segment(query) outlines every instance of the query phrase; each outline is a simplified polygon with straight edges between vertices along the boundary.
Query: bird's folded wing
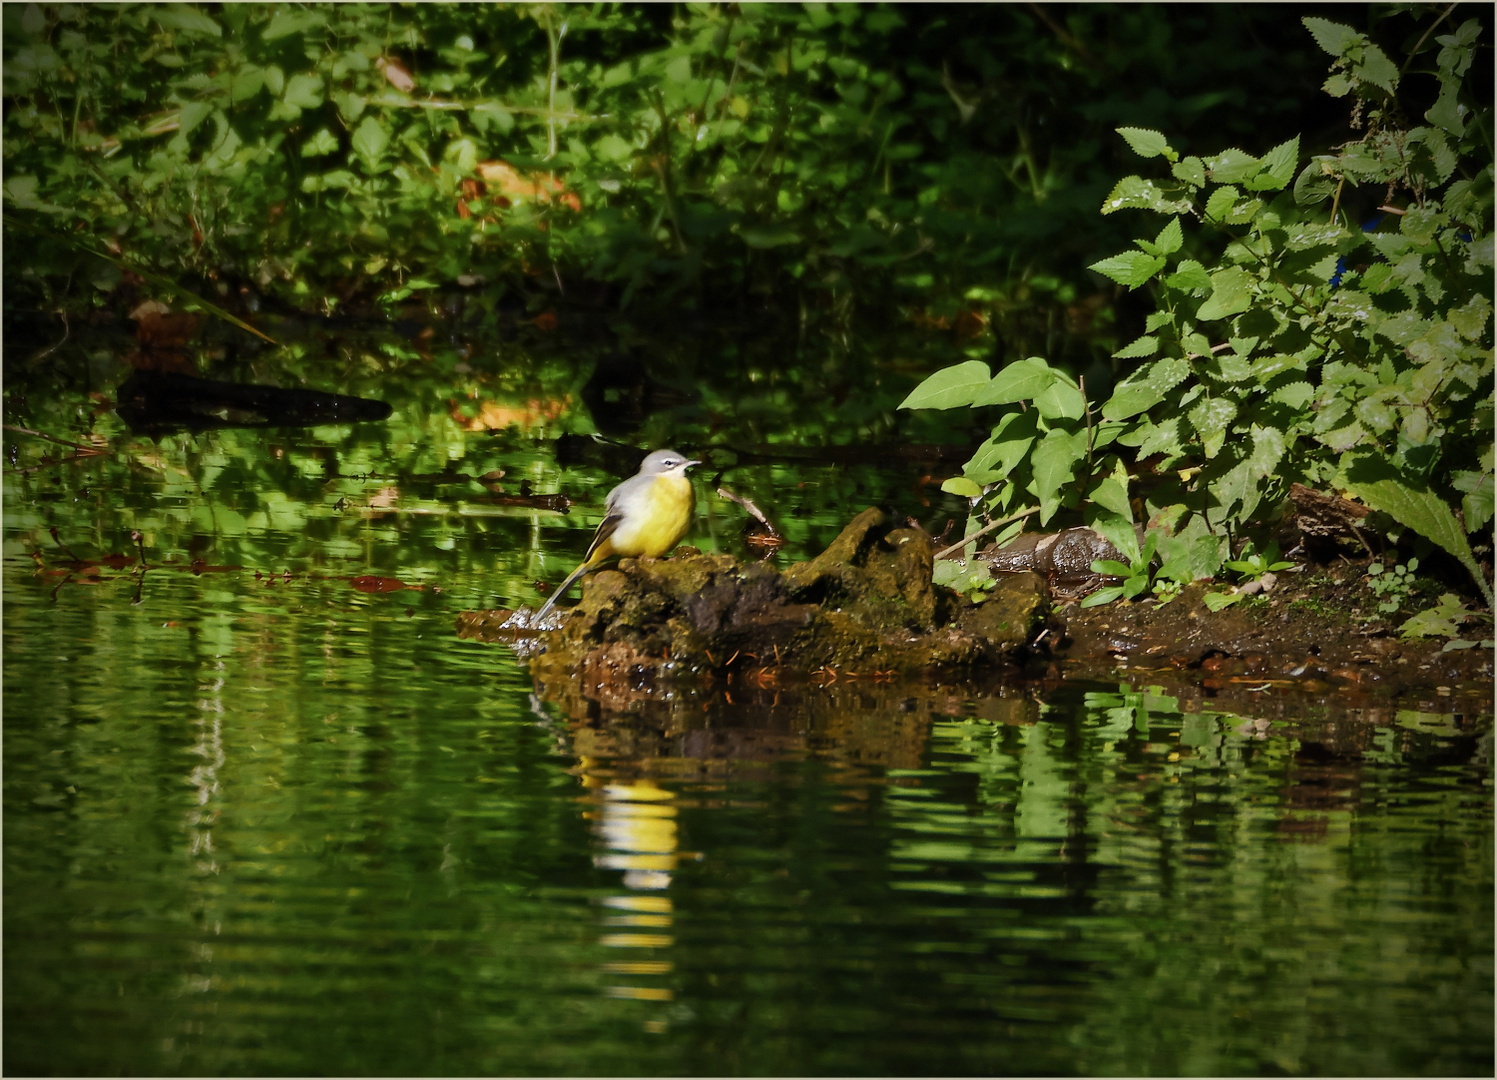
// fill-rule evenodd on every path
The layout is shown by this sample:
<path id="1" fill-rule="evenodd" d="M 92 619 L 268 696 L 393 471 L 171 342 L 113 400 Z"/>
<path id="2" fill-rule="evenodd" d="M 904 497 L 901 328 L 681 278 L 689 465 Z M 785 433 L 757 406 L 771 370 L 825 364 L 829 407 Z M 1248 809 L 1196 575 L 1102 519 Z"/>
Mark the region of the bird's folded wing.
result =
<path id="1" fill-rule="evenodd" d="M 616 511 L 608 513 L 600 525 L 587 551 L 584 564 L 590 562 L 600 546 L 614 534 L 623 520 L 623 515 Z"/>

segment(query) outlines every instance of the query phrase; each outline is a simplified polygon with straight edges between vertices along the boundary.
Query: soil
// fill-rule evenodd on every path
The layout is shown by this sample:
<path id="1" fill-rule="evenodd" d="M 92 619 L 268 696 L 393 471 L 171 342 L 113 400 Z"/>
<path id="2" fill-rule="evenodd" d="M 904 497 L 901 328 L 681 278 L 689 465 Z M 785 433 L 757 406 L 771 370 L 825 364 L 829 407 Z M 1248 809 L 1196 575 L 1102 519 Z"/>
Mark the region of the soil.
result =
<path id="1" fill-rule="evenodd" d="M 1444 640 L 1402 640 L 1398 627 L 1414 613 L 1434 606 L 1438 587 L 1422 581 L 1394 612 L 1383 612 L 1366 579 L 1367 563 L 1339 557 L 1329 565 L 1303 564 L 1267 579 L 1273 586 L 1214 613 L 1202 603 L 1209 586 L 1197 583 L 1164 604 L 1153 598 L 1082 608 L 1063 567 L 998 574 L 998 586 L 979 604 L 931 582 L 932 538 L 871 508 L 856 517 L 821 556 L 779 571 L 767 565 L 693 552 L 666 559 L 629 560 L 585 579 L 582 601 L 557 623 L 532 628 L 528 611 L 467 612 L 457 620 L 461 636 L 514 643 L 529 657 L 540 696 L 563 704 L 570 715 L 640 710 L 652 699 L 685 701 L 716 685 L 737 684 L 740 692 L 780 692 L 849 683 L 977 689 L 999 679 L 1164 680 L 1191 696 L 1242 698 L 1244 708 L 1265 692 L 1351 697 L 1370 703 L 1426 693 L 1438 701 L 1459 695 L 1466 714 L 1491 713 L 1493 650 L 1480 644 L 1446 651 Z M 1490 622 L 1473 619 L 1463 629 L 1473 639 L 1490 637 Z"/>

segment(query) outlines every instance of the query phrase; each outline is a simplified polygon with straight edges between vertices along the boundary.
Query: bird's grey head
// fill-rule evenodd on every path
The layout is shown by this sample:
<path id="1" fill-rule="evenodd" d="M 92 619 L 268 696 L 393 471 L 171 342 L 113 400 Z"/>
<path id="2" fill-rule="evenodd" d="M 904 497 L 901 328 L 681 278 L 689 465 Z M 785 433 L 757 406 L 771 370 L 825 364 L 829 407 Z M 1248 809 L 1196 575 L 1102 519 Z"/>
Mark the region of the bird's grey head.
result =
<path id="1" fill-rule="evenodd" d="M 670 474 L 682 476 L 688 468 L 701 462 L 688 458 L 674 450 L 664 449 L 649 454 L 642 463 L 639 470 L 639 476 L 654 476 Z"/>

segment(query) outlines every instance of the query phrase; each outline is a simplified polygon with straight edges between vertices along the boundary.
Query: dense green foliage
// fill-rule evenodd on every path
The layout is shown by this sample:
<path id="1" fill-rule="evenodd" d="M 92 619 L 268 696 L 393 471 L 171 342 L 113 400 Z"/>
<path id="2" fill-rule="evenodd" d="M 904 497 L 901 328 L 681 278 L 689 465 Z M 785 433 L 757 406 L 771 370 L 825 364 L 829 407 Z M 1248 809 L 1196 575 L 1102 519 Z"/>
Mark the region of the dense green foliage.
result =
<path id="1" fill-rule="evenodd" d="M 819 313 L 840 326 L 899 307 L 939 323 L 969 314 L 980 348 L 1088 357 L 1100 332 L 1099 377 L 1110 377 L 1113 291 L 1083 269 L 1127 234 L 1093 213 L 1116 168 L 1109 130 L 1122 122 L 1243 139 L 1296 122 L 1314 83 L 1309 44 L 1282 37 L 1289 20 L 1257 8 L 803 5 L 646 7 L 522 5 L 279 5 L 7 5 L 5 9 L 5 243 L 28 257 L 6 265 L 9 302 L 75 306 L 108 302 L 121 270 L 158 274 L 216 301 L 247 286 L 310 310 L 466 286 L 482 304 L 510 295 L 523 306 L 578 301 Z"/>
<path id="2" fill-rule="evenodd" d="M 1430 18 L 1401 71 L 1365 34 L 1310 16 L 1304 25 L 1336 62 L 1326 92 L 1352 98 L 1357 138 L 1304 164 L 1297 137 L 1256 156 L 1234 148 L 1211 156 L 1181 155 L 1159 131 L 1125 126 L 1118 132 L 1139 156 L 1160 162 L 1154 178 L 1126 176 L 1103 202 L 1102 214 L 1141 209 L 1168 217 L 1162 229 L 1092 268 L 1131 289 L 1147 288 L 1156 306 L 1141 335 L 1114 355 L 1141 364 L 1096 407 L 1082 383 L 1037 357 L 1010 363 L 993 375 L 975 360 L 932 376 L 905 401 L 912 409 L 1023 403 L 1024 409 L 1006 412 L 950 490 L 973 498 L 975 514 L 997 517 L 1037 499 L 1041 522 L 1072 509 L 1132 554 L 1135 505 L 1163 557 L 1158 576 L 1178 583 L 1213 576 L 1231 556 L 1231 538 L 1275 513 L 1294 482 L 1346 490 L 1463 562 L 1491 600 L 1466 535 L 1486 536 L 1493 516 L 1492 290 L 1493 282 L 1491 101 L 1468 78 L 1481 27 L 1475 19 L 1440 27 Z M 1401 92 L 1426 70 L 1439 90 L 1419 125 Z M 1364 227 L 1346 212 L 1351 190 L 1363 185 L 1383 204 Z M 1144 585 L 1130 578 L 1128 596 Z"/>

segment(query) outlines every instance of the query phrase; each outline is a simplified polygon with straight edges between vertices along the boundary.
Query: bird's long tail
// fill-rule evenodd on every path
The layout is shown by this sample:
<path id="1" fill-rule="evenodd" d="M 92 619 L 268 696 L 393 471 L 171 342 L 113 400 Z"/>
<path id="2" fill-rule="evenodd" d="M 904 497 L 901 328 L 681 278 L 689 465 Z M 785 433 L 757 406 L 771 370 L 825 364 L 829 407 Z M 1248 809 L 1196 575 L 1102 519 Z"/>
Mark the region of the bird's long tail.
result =
<path id="1" fill-rule="evenodd" d="M 532 624 L 536 623 L 546 615 L 561 597 L 574 583 L 589 570 L 592 564 L 588 561 L 584 561 L 570 574 L 556 590 L 532 619 Z"/>

